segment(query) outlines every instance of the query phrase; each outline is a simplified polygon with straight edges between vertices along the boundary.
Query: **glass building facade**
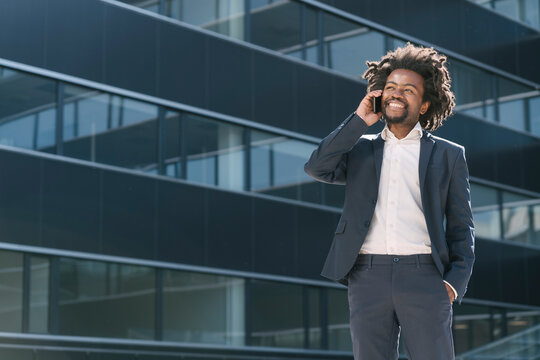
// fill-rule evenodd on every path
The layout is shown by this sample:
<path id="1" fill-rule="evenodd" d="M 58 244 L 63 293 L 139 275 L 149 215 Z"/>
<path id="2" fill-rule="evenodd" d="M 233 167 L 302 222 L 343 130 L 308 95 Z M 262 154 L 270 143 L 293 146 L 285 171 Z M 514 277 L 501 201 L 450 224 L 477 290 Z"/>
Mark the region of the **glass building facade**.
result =
<path id="1" fill-rule="evenodd" d="M 0 15 L 3 29 L 14 31 L 25 18 L 20 40 L 46 48 L 46 59 L 0 40 L 0 124 L 0 248 L 0 293 L 0 356 L 12 359 L 56 358 L 77 359 L 288 359 L 347 359 L 352 357 L 346 289 L 318 276 L 344 201 L 344 188 L 315 182 L 305 174 L 302 167 L 321 139 L 354 109 L 367 84 L 360 78 L 368 62 L 407 42 L 426 44 L 376 22 L 376 8 L 364 18 L 327 1 L 277 0 L 164 0 L 136 1 L 94 0 L 82 8 L 69 4 L 11 7 Z M 497 342 L 531 337 L 540 322 L 540 292 L 535 285 L 540 278 L 540 169 L 536 160 L 540 154 L 540 85 L 448 50 L 449 64 L 457 105 L 455 114 L 436 134 L 466 146 L 471 178 L 471 198 L 477 238 L 477 264 L 463 304 L 454 306 L 453 326 L 456 354 L 468 359 L 486 355 L 482 349 L 499 349 Z M 82 38 L 69 53 L 61 43 Z M 497 14 L 483 8 L 486 24 Z M 45 10 L 52 16 L 44 26 L 40 21 Z M 47 31 L 40 36 L 35 30 L 43 25 Z M 84 13 L 89 14 L 79 23 L 74 20 Z"/>

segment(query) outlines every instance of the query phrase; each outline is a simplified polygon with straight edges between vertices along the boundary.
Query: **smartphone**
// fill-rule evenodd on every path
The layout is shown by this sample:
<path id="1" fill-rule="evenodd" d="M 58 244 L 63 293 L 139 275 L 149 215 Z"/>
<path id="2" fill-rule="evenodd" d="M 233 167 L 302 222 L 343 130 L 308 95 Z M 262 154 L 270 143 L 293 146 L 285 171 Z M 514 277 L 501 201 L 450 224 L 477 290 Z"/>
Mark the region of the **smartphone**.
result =
<path id="1" fill-rule="evenodd" d="M 382 112 L 382 94 L 381 96 L 375 97 L 373 97 L 373 109 L 374 113 L 377 113 Z"/>

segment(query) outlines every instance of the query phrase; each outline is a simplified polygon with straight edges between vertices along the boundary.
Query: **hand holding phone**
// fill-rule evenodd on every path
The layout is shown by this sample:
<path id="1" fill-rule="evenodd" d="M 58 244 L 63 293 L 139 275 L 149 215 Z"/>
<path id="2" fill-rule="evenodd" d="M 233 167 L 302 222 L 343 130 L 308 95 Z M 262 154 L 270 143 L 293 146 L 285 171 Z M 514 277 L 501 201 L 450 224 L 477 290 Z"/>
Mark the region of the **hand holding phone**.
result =
<path id="1" fill-rule="evenodd" d="M 381 98 L 383 90 L 375 90 L 370 92 L 364 97 L 356 110 L 356 114 L 364 120 L 368 126 L 375 124 L 382 116 L 382 100 Z M 379 100 L 376 99 L 379 98 Z"/>

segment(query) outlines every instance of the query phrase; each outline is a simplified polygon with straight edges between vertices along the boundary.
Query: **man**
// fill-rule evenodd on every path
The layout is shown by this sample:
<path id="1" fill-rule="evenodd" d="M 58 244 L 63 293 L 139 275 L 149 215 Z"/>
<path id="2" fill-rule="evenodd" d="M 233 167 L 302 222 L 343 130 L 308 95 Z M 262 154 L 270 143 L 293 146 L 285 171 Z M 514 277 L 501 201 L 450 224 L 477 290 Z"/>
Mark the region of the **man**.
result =
<path id="1" fill-rule="evenodd" d="M 344 208 L 322 273 L 325 277 L 348 285 L 351 331 L 355 360 L 397 359 L 399 334 L 402 328 L 406 352 L 411 360 L 444 360 L 455 359 L 451 329 L 453 301 L 463 299 L 474 261 L 474 229 L 470 204 L 470 189 L 464 147 L 428 133 L 438 128 L 451 113 L 455 104 L 445 57 L 430 49 L 407 45 L 385 55 L 379 62 L 367 62 L 368 68 L 364 75 L 369 84 L 367 94 L 353 113 L 320 143 L 305 165 L 305 171 L 316 180 L 333 184 L 347 185 Z M 376 123 L 383 115 L 386 127 L 375 137 L 362 137 L 368 127 Z M 382 111 L 374 113 L 372 98 L 382 96 Z"/>

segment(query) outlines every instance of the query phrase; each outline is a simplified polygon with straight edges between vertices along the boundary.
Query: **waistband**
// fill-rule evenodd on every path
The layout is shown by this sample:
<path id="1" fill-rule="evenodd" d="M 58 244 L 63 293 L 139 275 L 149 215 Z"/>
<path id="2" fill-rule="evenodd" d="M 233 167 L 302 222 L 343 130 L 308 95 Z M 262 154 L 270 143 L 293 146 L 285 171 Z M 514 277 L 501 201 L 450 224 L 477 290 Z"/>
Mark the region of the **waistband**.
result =
<path id="1" fill-rule="evenodd" d="M 431 254 L 424 254 L 402 255 L 398 255 L 366 254 L 359 254 L 355 262 L 355 265 L 370 265 L 398 264 L 414 264 L 418 266 L 420 264 L 434 264 L 434 262 Z"/>

